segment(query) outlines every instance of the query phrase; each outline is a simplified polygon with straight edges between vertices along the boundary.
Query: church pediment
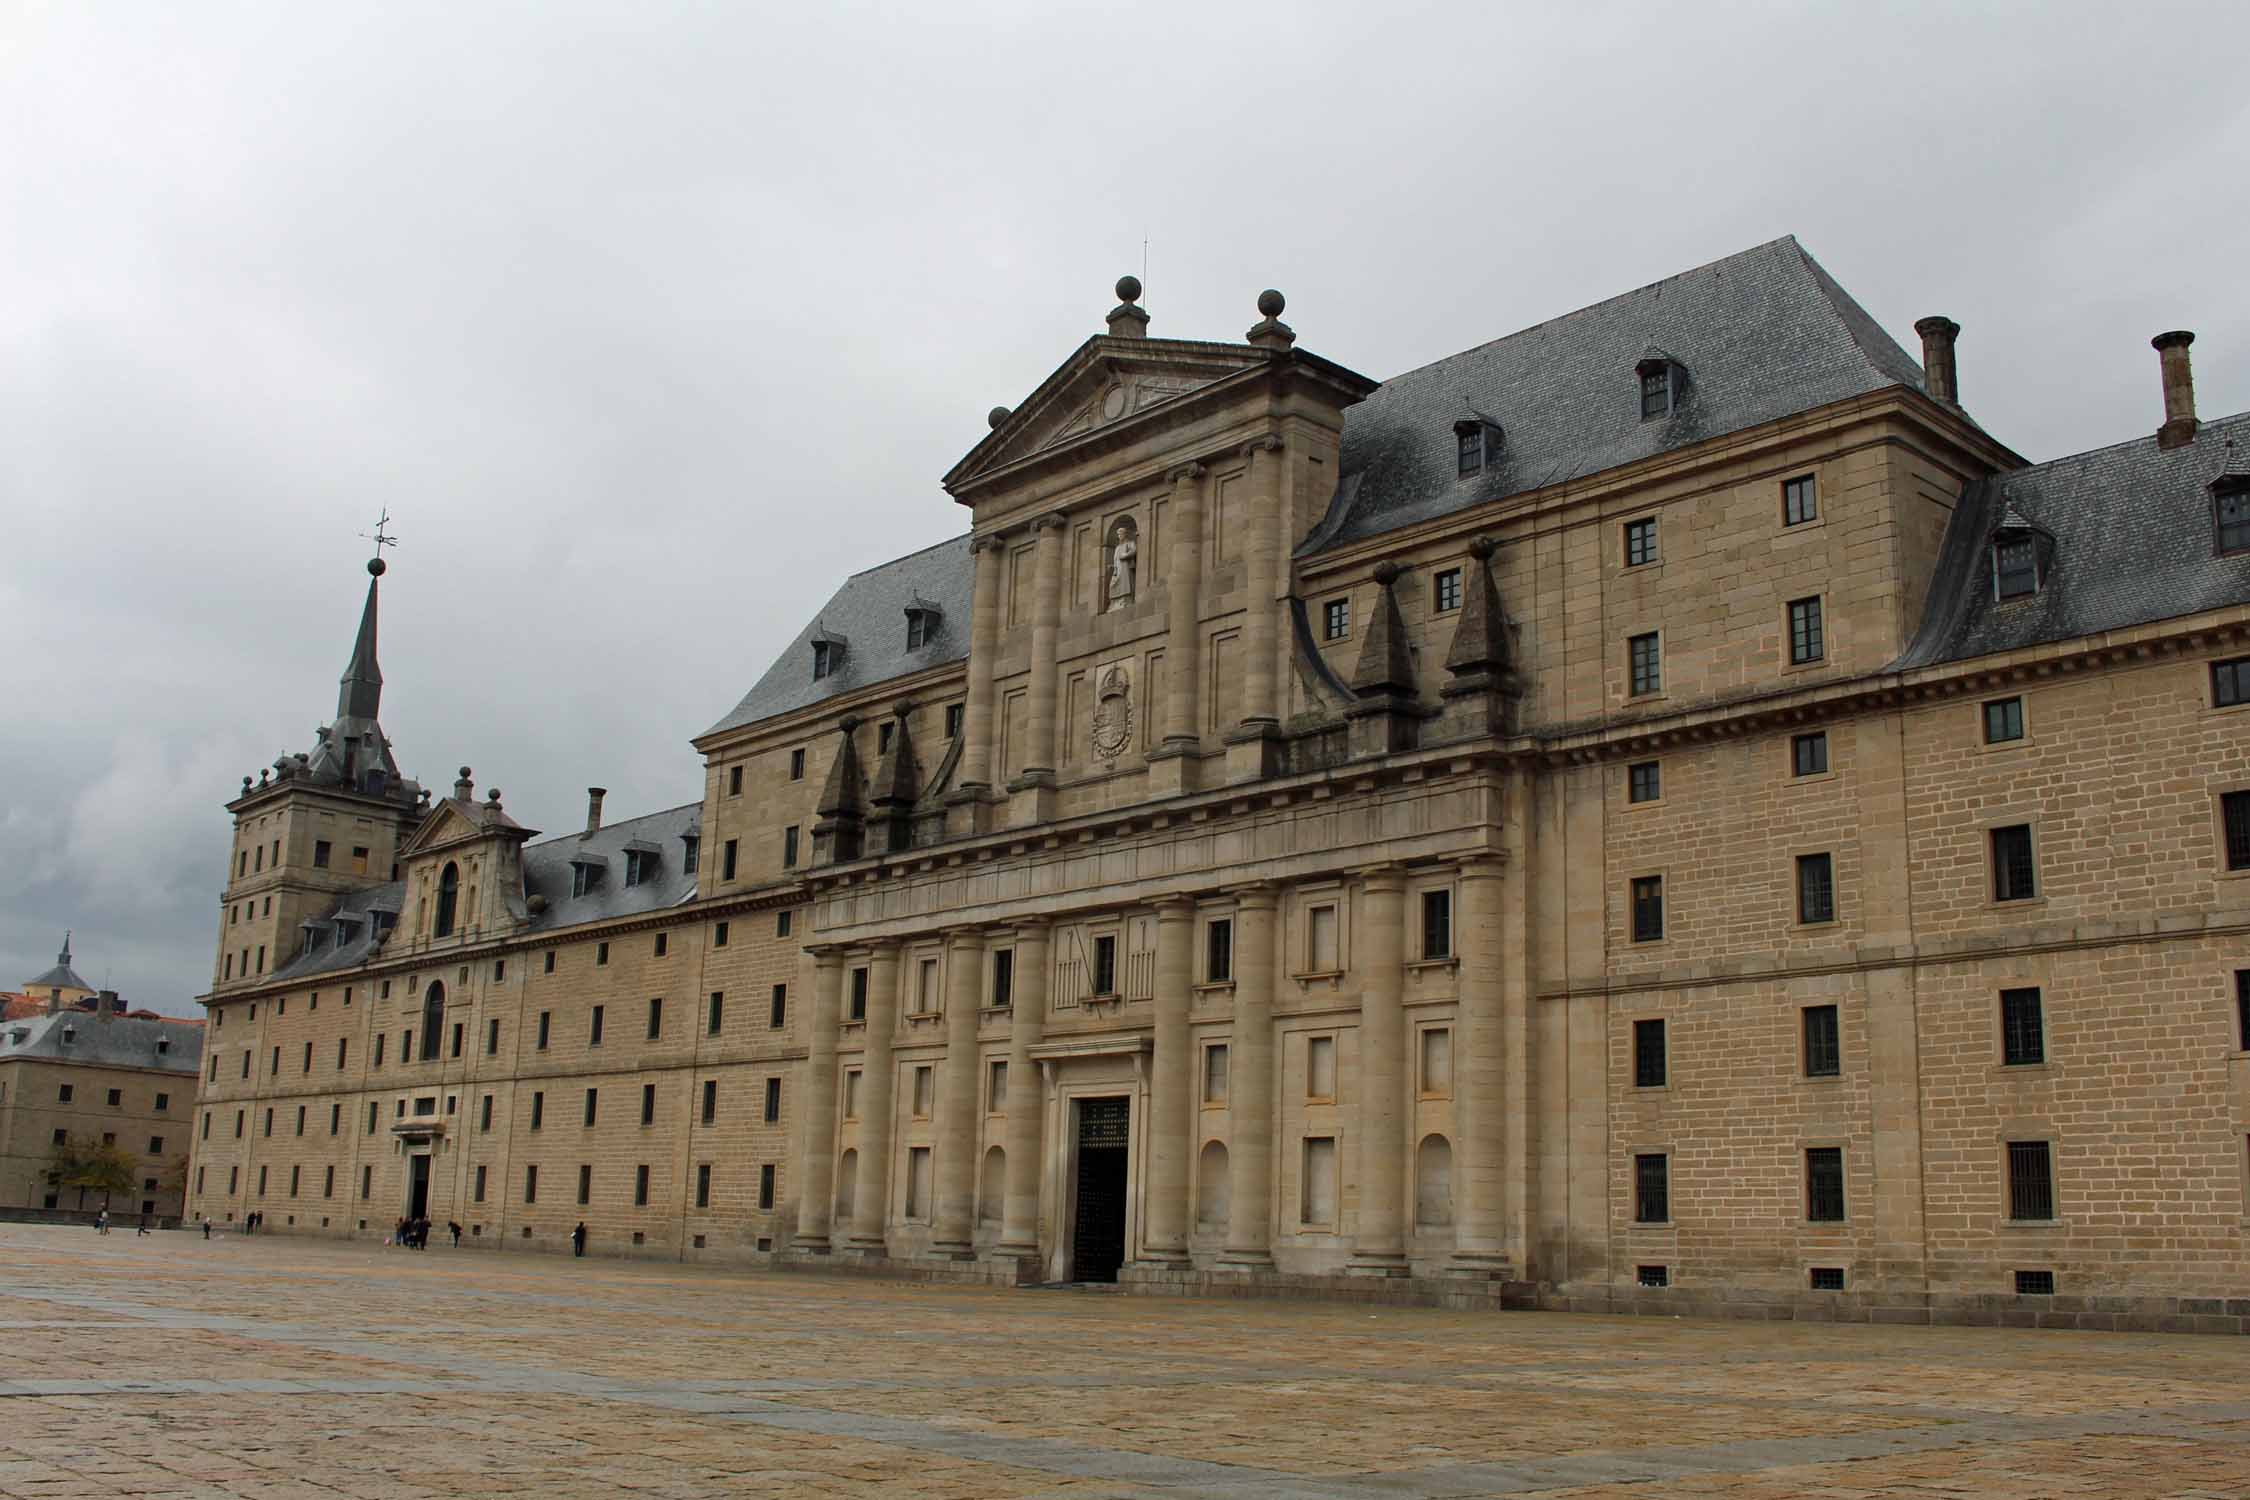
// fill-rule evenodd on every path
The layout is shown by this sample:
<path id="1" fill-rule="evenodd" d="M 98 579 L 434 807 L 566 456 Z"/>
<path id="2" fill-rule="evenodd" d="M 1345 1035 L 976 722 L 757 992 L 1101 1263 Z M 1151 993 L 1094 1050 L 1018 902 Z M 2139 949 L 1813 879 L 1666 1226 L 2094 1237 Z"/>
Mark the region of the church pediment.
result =
<path id="1" fill-rule="evenodd" d="M 489 831 L 481 821 L 463 812 L 453 800 L 449 799 L 438 803 L 418 827 L 399 853 L 402 861 L 446 846 L 486 836 Z"/>

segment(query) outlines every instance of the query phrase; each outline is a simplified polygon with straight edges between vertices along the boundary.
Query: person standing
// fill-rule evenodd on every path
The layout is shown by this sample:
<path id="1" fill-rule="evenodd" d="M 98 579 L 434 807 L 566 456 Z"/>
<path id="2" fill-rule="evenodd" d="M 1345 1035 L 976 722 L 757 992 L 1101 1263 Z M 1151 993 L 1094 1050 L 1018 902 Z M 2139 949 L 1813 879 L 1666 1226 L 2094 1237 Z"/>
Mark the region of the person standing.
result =
<path id="1" fill-rule="evenodd" d="M 97 1212 L 95 1224 L 98 1234 L 106 1235 L 108 1231 L 108 1212 L 106 1207 Z"/>
<path id="2" fill-rule="evenodd" d="M 149 1216 L 146 1212 L 140 1216 L 138 1224 L 136 1237 L 146 1237 L 150 1234 L 149 1223 Z"/>
<path id="3" fill-rule="evenodd" d="M 207 1216 L 204 1216 L 201 1221 L 202 1237 L 207 1243 L 211 1237 L 211 1223 Z"/>
<path id="4" fill-rule="evenodd" d="M 453 1248 L 458 1248 L 461 1238 L 462 1228 L 456 1221 L 448 1221 L 448 1228 L 450 1232 Z"/>
<path id="5" fill-rule="evenodd" d="M 571 1233 L 574 1257 L 583 1257 L 584 1250 L 587 1234 L 586 1227 L 581 1220 Z"/>

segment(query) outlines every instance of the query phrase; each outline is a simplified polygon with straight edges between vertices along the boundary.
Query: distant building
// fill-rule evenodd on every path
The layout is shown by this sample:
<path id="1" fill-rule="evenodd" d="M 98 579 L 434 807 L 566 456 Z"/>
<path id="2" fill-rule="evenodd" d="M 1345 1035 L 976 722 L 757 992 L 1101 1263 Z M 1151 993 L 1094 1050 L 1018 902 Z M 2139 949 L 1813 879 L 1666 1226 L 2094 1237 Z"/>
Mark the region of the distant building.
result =
<path id="1" fill-rule="evenodd" d="M 969 533 L 852 575 L 697 747 L 701 801 L 643 817 L 542 840 L 462 775 L 444 798 L 401 778 L 379 726 L 373 585 L 333 724 L 234 799 L 192 1205 L 338 1233 L 423 1210 L 484 1240 L 557 1247 L 582 1219 L 598 1251 L 907 1261 L 944 1274 L 1254 1288 L 1367 1278 L 1568 1306 L 1994 1318 L 1995 1297 L 2118 1297 L 2104 1316 L 2192 1316 L 2249 1293 L 2250 415 L 2198 422 L 2183 332 L 2159 336 L 2162 427 L 2109 448 L 2029 466 L 1962 405 L 1951 320 L 1923 318 L 1917 362 L 1798 245 L 1783 238 L 1378 382 L 1300 349 L 1273 292 L 1240 342 L 1150 338 L 1138 286 L 944 477 Z M 730 660 L 734 646 L 674 638 L 644 610 L 650 652 Z"/>
<path id="2" fill-rule="evenodd" d="M 115 992 L 93 990 L 73 971 L 68 937 L 55 967 L 25 983 L 25 993 L 7 997 L 6 1015 L 0 1018 L 0 1209 L 77 1209 L 80 1193 L 47 1182 L 53 1150 L 67 1135 L 107 1142 L 136 1159 L 133 1188 L 106 1196 L 112 1214 L 180 1215 L 194 1094 L 205 1028 L 204 1021 L 167 1018 L 146 1010 L 129 1012 Z M 84 1208 L 104 1207 L 104 1194 L 88 1193 Z"/>

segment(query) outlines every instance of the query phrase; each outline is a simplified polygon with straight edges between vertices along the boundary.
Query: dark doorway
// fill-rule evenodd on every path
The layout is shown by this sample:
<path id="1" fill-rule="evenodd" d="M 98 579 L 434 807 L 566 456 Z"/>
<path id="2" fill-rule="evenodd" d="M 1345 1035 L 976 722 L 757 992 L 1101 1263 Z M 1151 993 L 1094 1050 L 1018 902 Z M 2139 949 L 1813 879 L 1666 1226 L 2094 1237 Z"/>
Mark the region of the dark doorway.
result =
<path id="1" fill-rule="evenodd" d="M 1071 1280 L 1082 1282 L 1114 1282 L 1124 1258 L 1129 1128 L 1129 1100 L 1121 1097 L 1079 1100 L 1076 1185 Z"/>
<path id="2" fill-rule="evenodd" d="M 411 1219 L 420 1219 L 427 1216 L 432 1158 L 427 1155 L 411 1156 L 409 1201 L 406 1215 Z"/>

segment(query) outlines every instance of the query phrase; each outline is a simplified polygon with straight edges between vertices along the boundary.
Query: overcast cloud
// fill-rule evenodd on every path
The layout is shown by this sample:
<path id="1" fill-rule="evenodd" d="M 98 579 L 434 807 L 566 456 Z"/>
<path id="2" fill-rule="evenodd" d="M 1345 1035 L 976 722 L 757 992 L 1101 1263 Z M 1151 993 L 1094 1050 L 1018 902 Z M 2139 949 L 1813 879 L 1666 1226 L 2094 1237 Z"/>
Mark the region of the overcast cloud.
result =
<path id="1" fill-rule="evenodd" d="M 105 4 L 0 5 L 0 988 L 44 968 L 71 926 L 82 972 L 142 1003 L 185 1014 L 209 978 L 228 833 L 223 801 L 332 714 L 364 584 L 362 533 L 387 505 L 401 541 L 383 592 L 384 722 L 409 773 L 441 786 L 465 762 L 533 827 L 576 827 L 588 782 L 608 785 L 613 818 L 697 798 L 702 782 L 688 739 L 723 715 L 844 574 L 964 529 L 937 477 L 1089 333 L 1150 240 L 1147 302 L 1156 334 L 1238 339 L 1262 286 L 1283 288 L 1301 346 L 1380 378 L 1791 231 L 1912 351 L 1917 315 L 1958 318 L 1964 403 L 2000 438 L 2038 460 L 2151 432 L 2161 418 L 2153 333 L 2191 327 L 2203 413 L 2250 408 L 2250 299 L 2242 186 L 2250 155 L 2242 5 L 1773 8 L 1338 4 L 784 6 L 656 4 Z"/>

